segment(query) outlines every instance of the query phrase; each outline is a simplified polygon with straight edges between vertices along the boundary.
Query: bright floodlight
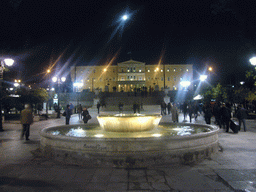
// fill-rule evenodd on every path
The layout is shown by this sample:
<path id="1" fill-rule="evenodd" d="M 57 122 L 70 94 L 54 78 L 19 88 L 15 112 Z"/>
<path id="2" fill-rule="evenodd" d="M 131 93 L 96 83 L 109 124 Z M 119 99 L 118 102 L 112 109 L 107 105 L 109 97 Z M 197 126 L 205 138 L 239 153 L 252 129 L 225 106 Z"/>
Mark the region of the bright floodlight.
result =
<path id="1" fill-rule="evenodd" d="M 207 79 L 207 75 L 200 75 L 200 81 L 205 81 Z"/>
<path id="2" fill-rule="evenodd" d="M 256 64 L 256 57 L 252 57 L 249 61 L 250 61 L 251 65 L 255 66 Z"/>
<path id="3" fill-rule="evenodd" d="M 128 16 L 126 15 L 125 14 L 122 18 L 124 21 L 128 19 Z"/>
<path id="4" fill-rule="evenodd" d="M 82 87 L 83 85 L 83 83 L 81 82 L 75 82 L 73 85 L 76 87 Z"/>
<path id="5" fill-rule="evenodd" d="M 52 78 L 53 83 L 54 82 L 57 82 L 57 77 L 56 76 Z"/>
<path id="6" fill-rule="evenodd" d="M 189 81 L 182 81 L 180 82 L 181 86 L 186 87 L 187 87 L 192 83 Z"/>
<path id="7" fill-rule="evenodd" d="M 66 80 L 66 77 L 62 77 L 61 80 L 63 82 L 67 81 Z"/>
<path id="8" fill-rule="evenodd" d="M 14 62 L 14 60 L 12 59 L 4 59 L 5 64 L 8 66 L 12 66 Z"/>

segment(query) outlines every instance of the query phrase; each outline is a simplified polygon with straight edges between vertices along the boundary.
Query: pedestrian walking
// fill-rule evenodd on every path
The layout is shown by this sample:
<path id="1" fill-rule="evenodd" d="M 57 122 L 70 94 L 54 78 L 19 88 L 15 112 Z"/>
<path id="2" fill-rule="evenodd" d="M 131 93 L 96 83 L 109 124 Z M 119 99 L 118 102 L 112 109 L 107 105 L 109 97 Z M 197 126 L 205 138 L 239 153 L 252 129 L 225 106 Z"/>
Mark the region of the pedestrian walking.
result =
<path id="1" fill-rule="evenodd" d="M 97 106 L 98 113 L 99 115 L 100 107 L 100 103 L 98 101 Z"/>
<path id="2" fill-rule="evenodd" d="M 245 133 L 247 129 L 246 126 L 246 121 L 245 121 L 247 117 L 248 113 L 248 111 L 242 106 L 244 105 L 239 105 L 238 108 L 237 113 L 236 115 L 239 121 L 239 130 L 241 130 L 241 124 L 243 123 L 244 131 Z"/>
<path id="3" fill-rule="evenodd" d="M 70 120 L 72 113 L 72 109 L 70 109 L 70 105 L 67 105 L 67 106 L 64 113 L 65 113 L 66 121 L 66 125 L 69 125 Z"/>
<path id="4" fill-rule="evenodd" d="M 206 123 L 207 124 L 211 124 L 212 110 L 212 109 L 209 103 L 206 103 L 203 108 L 204 115 Z"/>
<path id="5" fill-rule="evenodd" d="M 78 114 L 79 118 L 79 120 L 82 119 L 82 105 L 80 103 L 77 109 Z"/>
<path id="6" fill-rule="evenodd" d="M 166 104 L 163 100 L 161 103 L 161 115 L 166 115 Z"/>
<path id="7" fill-rule="evenodd" d="M 170 115 L 171 111 L 171 105 L 170 101 L 167 105 L 168 115 Z"/>
<path id="8" fill-rule="evenodd" d="M 222 127 L 221 118 L 221 107 L 220 102 L 216 102 L 213 108 L 213 114 L 215 118 L 216 123 L 219 127 L 220 129 Z"/>
<path id="9" fill-rule="evenodd" d="M 220 110 L 221 118 L 222 123 L 224 127 L 226 130 L 226 132 L 229 132 L 230 123 L 231 115 L 231 109 L 229 109 L 227 104 L 225 104 L 227 105 L 223 104 Z"/>
<path id="10" fill-rule="evenodd" d="M 87 123 L 90 118 L 91 120 L 91 117 L 89 113 L 89 112 L 86 107 L 83 109 L 83 110 L 82 114 L 84 123 Z"/>
<path id="11" fill-rule="evenodd" d="M 29 140 L 30 132 L 30 126 L 33 122 L 33 115 L 32 110 L 29 104 L 25 104 L 25 109 L 21 111 L 21 119 L 20 119 L 22 126 L 23 126 L 21 136 L 21 138 L 22 140 L 25 134 L 26 140 Z"/>
<path id="12" fill-rule="evenodd" d="M 172 116 L 172 121 L 174 122 L 178 122 L 176 123 L 180 122 L 178 120 L 179 114 L 178 109 L 175 103 L 174 103 L 171 110 Z"/>
<path id="13" fill-rule="evenodd" d="M 182 106 L 182 110 L 184 114 L 184 121 L 185 121 L 187 113 L 187 111 L 188 105 L 185 101 Z"/>
<path id="14" fill-rule="evenodd" d="M 189 103 L 188 106 L 188 111 L 190 122 L 191 124 L 192 120 L 192 116 L 194 112 L 193 106 L 192 103 Z"/>

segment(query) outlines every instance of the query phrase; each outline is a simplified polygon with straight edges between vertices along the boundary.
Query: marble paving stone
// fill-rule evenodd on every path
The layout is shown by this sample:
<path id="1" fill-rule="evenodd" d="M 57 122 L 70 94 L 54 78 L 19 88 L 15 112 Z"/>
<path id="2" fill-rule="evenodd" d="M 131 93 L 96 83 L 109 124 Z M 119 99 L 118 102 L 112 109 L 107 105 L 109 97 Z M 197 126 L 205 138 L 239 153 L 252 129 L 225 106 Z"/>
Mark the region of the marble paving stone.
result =
<path id="1" fill-rule="evenodd" d="M 92 183 L 99 182 L 109 182 L 110 180 L 110 176 L 108 175 L 94 175 L 91 180 Z"/>
<path id="2" fill-rule="evenodd" d="M 113 169 L 112 174 L 113 175 L 127 175 L 128 173 L 129 172 L 125 169 Z"/>
<path id="3" fill-rule="evenodd" d="M 140 182 L 129 182 L 128 185 L 128 189 L 131 190 L 153 190 L 152 186 L 148 183 Z"/>
<path id="4" fill-rule="evenodd" d="M 100 169 L 96 169 L 95 174 L 96 175 L 108 175 L 112 174 L 113 170 L 108 168 L 104 168 Z"/>
<path id="5" fill-rule="evenodd" d="M 125 182 L 119 183 L 112 183 L 112 182 L 107 185 L 107 190 L 110 191 L 126 191 L 128 188 L 128 183 L 123 183 Z"/>
<path id="6" fill-rule="evenodd" d="M 225 169 L 219 170 L 220 169 L 214 171 L 220 176 L 220 177 L 226 181 L 243 181 L 252 180 L 256 180 L 256 175 L 250 172 L 242 170 Z"/>
<path id="7" fill-rule="evenodd" d="M 146 171 L 144 170 L 129 170 L 129 175 L 132 176 L 141 177 L 142 175 L 142 177 L 146 175 Z"/>
<path id="8" fill-rule="evenodd" d="M 78 171 L 72 180 L 72 181 L 81 182 L 87 182 L 91 181 L 94 174 L 94 171 L 92 170 L 88 170 L 84 169 L 82 170 L 78 170 Z"/>
<path id="9" fill-rule="evenodd" d="M 74 179 L 78 171 L 77 169 L 61 169 L 59 170 L 55 169 L 50 171 L 54 174 L 52 175 L 55 175 L 54 180 L 61 181 L 70 181 Z"/>
<path id="10" fill-rule="evenodd" d="M 95 183 L 91 182 L 89 183 L 88 184 L 84 189 L 84 191 L 91 191 L 102 190 L 106 191 L 107 190 L 107 186 L 109 184 L 104 182 L 102 183 L 98 183 L 100 182 Z"/>
<path id="11" fill-rule="evenodd" d="M 128 180 L 129 178 L 129 182 L 147 182 L 147 178 L 144 176 L 129 176 Z"/>
<path id="12" fill-rule="evenodd" d="M 169 185 L 167 183 L 159 182 L 155 183 L 157 182 L 153 182 L 151 185 L 154 190 L 170 190 L 171 189 Z"/>
<path id="13" fill-rule="evenodd" d="M 128 175 L 112 175 L 110 178 L 110 182 L 128 182 Z"/>
<path id="14" fill-rule="evenodd" d="M 231 187 L 236 190 L 242 190 L 248 192 L 246 191 L 251 192 L 255 192 L 256 190 L 256 181 L 230 181 L 228 182 Z"/>

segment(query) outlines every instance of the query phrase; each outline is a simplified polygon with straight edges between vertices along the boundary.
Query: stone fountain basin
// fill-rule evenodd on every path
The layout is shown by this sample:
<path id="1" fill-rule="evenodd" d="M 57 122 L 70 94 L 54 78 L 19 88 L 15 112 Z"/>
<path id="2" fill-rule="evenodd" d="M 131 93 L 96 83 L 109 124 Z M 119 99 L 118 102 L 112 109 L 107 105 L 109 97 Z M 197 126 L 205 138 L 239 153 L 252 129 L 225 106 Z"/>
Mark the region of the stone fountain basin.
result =
<path id="1" fill-rule="evenodd" d="M 153 129 L 157 127 L 162 117 L 161 115 L 156 115 L 136 114 L 119 114 L 115 115 L 101 115 L 97 116 L 100 126 L 103 130 L 113 132 L 135 132 L 148 131 Z"/>
<path id="2" fill-rule="evenodd" d="M 215 126 L 198 124 L 193 124 L 193 126 L 206 127 L 212 130 L 208 132 L 204 132 L 192 135 L 174 136 L 149 137 L 135 138 L 109 138 L 87 137 L 78 137 L 58 136 L 49 134 L 49 131 L 59 129 L 65 127 L 84 126 L 82 125 L 74 125 L 46 128 L 41 131 L 41 148 L 45 156 L 52 157 L 56 160 L 62 162 L 86 166 L 110 166 L 125 167 L 129 166 L 136 167 L 141 167 L 165 163 L 178 163 L 187 164 L 199 161 L 218 151 L 218 133 L 219 129 Z M 85 126 L 89 129 L 92 129 L 99 125 L 89 124 Z M 189 125 L 180 123 L 177 125 Z"/>

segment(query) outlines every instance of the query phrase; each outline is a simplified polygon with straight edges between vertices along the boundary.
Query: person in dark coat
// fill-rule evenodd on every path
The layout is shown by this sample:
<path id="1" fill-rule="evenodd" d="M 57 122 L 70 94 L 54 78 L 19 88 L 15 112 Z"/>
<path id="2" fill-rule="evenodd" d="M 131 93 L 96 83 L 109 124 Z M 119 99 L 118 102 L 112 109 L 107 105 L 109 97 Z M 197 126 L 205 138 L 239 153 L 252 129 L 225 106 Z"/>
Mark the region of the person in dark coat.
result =
<path id="1" fill-rule="evenodd" d="M 90 118 L 90 116 L 89 112 L 86 107 L 83 109 L 83 110 L 82 114 L 84 123 L 87 123 Z"/>
<path id="2" fill-rule="evenodd" d="M 31 108 L 29 104 L 26 104 L 25 107 L 25 109 L 21 111 L 21 118 L 20 120 L 23 127 L 21 135 L 21 138 L 22 140 L 25 134 L 26 140 L 29 140 L 30 126 L 33 122 L 33 116 Z"/>
<path id="3" fill-rule="evenodd" d="M 230 109 L 226 106 L 229 106 L 224 104 L 223 105 L 220 110 L 221 117 L 222 123 L 224 126 L 225 129 L 226 127 L 226 132 L 229 132 L 230 123 L 231 115 L 231 109 Z"/>
<path id="4" fill-rule="evenodd" d="M 247 129 L 246 127 L 246 123 L 245 121 L 247 117 L 248 113 L 248 111 L 241 105 L 239 105 L 238 108 L 237 113 L 236 115 L 239 121 L 239 131 L 241 128 L 241 124 L 243 123 L 244 131 L 245 133 Z"/>
<path id="5" fill-rule="evenodd" d="M 69 125 L 70 120 L 72 113 L 72 109 L 70 109 L 70 105 L 67 105 L 67 107 L 65 111 L 66 117 L 66 125 Z"/>
<path id="6" fill-rule="evenodd" d="M 99 114 L 100 107 L 100 103 L 98 101 L 97 105 L 98 113 Z"/>
<path id="7" fill-rule="evenodd" d="M 212 109 L 209 103 L 205 104 L 205 106 L 203 108 L 204 115 L 206 123 L 207 124 L 211 124 L 212 110 Z"/>
<path id="8" fill-rule="evenodd" d="M 188 110 L 187 108 L 188 112 L 190 121 L 191 124 L 192 120 L 192 115 L 194 112 L 193 106 L 192 103 L 189 103 L 188 106 Z"/>
<path id="9" fill-rule="evenodd" d="M 166 115 L 166 104 L 163 100 L 161 103 L 161 115 Z"/>
<path id="10" fill-rule="evenodd" d="M 221 128 L 222 127 L 221 124 L 222 124 L 221 121 L 221 110 L 220 112 L 221 108 L 220 102 L 216 102 L 213 108 L 213 115 L 215 116 L 216 124 Z"/>
<path id="11" fill-rule="evenodd" d="M 171 104 L 170 101 L 167 105 L 168 113 L 169 116 L 171 112 Z"/>
<path id="12" fill-rule="evenodd" d="M 80 103 L 77 109 L 78 114 L 79 118 L 79 121 L 82 117 L 82 105 Z"/>

